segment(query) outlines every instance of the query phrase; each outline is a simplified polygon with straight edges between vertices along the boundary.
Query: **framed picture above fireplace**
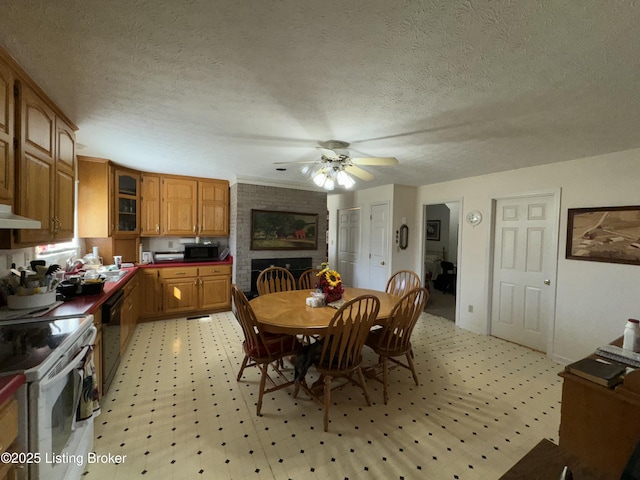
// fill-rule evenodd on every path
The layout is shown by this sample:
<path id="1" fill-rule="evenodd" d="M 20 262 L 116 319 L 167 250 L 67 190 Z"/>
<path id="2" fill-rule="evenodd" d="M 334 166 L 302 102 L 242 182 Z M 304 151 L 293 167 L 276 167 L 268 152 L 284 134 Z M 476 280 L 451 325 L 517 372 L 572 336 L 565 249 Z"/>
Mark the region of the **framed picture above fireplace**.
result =
<path id="1" fill-rule="evenodd" d="M 267 210 L 259 210 L 251 209 L 251 250 L 317 250 L 318 225 L 318 214 Z"/>

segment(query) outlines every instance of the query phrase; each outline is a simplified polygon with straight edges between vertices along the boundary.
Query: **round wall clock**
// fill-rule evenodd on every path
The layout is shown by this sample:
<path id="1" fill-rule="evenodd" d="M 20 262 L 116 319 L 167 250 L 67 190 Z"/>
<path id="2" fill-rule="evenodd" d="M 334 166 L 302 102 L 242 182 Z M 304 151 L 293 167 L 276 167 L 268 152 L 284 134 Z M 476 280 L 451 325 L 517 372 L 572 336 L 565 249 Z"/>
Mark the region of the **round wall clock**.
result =
<path id="1" fill-rule="evenodd" d="M 474 210 L 467 215 L 466 219 L 469 224 L 473 226 L 476 226 L 481 223 L 482 219 L 482 215 L 478 210 Z"/>

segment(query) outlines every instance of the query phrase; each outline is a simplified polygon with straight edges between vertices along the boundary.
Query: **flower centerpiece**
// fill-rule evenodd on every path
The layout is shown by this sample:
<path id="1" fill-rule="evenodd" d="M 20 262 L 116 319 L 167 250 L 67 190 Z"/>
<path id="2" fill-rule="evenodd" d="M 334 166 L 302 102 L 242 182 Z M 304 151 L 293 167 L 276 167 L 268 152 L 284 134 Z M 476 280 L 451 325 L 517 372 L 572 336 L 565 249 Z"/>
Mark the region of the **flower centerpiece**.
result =
<path id="1" fill-rule="evenodd" d="M 340 274 L 335 270 L 330 269 L 327 264 L 323 264 L 323 269 L 317 274 L 318 280 L 316 284 L 316 291 L 321 291 L 325 296 L 326 303 L 330 303 L 341 299 L 344 292 Z"/>

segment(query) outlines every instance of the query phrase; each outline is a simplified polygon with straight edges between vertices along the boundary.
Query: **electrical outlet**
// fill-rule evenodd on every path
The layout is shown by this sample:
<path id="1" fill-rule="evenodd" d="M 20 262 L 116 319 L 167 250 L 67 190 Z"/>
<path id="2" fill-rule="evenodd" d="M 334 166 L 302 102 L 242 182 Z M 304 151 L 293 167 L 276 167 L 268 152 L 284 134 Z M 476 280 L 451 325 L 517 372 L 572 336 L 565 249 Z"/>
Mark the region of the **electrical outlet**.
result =
<path id="1" fill-rule="evenodd" d="M 168 248 L 173 248 L 174 242 L 172 241 L 168 241 Z"/>
<path id="2" fill-rule="evenodd" d="M 473 313 L 473 305 L 468 305 L 468 311 L 469 313 Z"/>

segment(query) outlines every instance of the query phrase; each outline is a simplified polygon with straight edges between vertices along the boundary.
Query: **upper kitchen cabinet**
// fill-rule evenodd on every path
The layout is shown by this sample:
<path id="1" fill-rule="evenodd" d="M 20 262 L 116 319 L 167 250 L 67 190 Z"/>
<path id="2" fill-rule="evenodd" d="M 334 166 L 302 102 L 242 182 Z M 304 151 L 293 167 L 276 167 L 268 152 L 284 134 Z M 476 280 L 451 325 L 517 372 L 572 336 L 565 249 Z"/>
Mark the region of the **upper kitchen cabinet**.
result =
<path id="1" fill-rule="evenodd" d="M 162 234 L 173 236 L 229 236 L 229 183 L 223 180 L 197 179 L 186 177 L 163 176 L 162 181 L 162 196 L 161 217 L 162 221 L 161 230 Z"/>
<path id="2" fill-rule="evenodd" d="M 164 235 L 181 236 L 192 236 L 198 234 L 197 205 L 197 180 L 193 179 L 177 177 L 163 177 L 162 183 L 163 199 L 164 203 L 163 208 L 163 221 L 162 230 Z"/>
<path id="3" fill-rule="evenodd" d="M 140 231 L 138 217 L 139 219 L 140 191 L 140 173 L 129 170 L 116 168 L 114 172 L 114 183 L 115 187 L 114 198 L 115 217 L 114 234 L 129 234 L 138 235 Z"/>
<path id="4" fill-rule="evenodd" d="M 80 238 L 104 238 L 114 236 L 137 236 L 139 232 L 140 176 L 138 172 L 114 165 L 108 159 L 78 156 L 78 233 Z"/>
<path id="5" fill-rule="evenodd" d="M 199 223 L 199 230 L 198 234 L 201 236 L 229 236 L 229 182 L 221 180 L 200 180 L 198 184 L 199 211 L 198 215 Z"/>
<path id="6" fill-rule="evenodd" d="M 15 168 L 14 157 L 14 87 L 14 77 L 12 69 L 0 59 L 0 200 L 5 204 L 14 204 L 14 172 Z"/>
<path id="7" fill-rule="evenodd" d="M 141 178 L 141 212 L 140 219 L 142 236 L 156 236 L 161 234 L 161 180 L 160 176 L 142 173 Z"/>
<path id="8" fill-rule="evenodd" d="M 17 237 L 19 244 L 33 244 L 58 242 L 73 238 L 73 226 L 75 143 L 74 129 L 60 117 L 55 112 L 42 97 L 26 84 L 16 84 L 18 88 L 19 118 L 20 132 L 19 137 L 18 184 L 17 212 L 21 215 L 41 221 L 42 229 L 18 230 Z"/>

